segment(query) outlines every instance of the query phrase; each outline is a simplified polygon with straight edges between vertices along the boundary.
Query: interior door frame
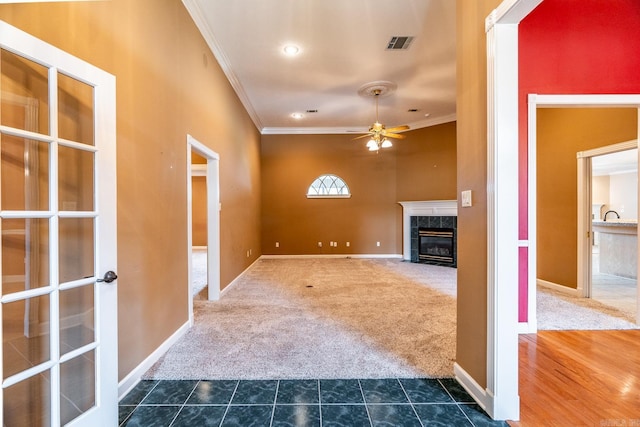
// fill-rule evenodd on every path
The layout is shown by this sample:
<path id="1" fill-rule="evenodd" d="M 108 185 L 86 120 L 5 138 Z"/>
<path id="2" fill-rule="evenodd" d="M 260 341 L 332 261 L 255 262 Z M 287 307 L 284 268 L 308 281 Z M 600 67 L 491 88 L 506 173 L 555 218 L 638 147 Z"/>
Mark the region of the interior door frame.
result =
<path id="1" fill-rule="evenodd" d="M 592 297 L 592 256 L 591 243 L 593 234 L 591 218 L 592 211 L 591 207 L 592 203 L 592 188 L 591 184 L 592 176 L 592 157 L 638 148 L 638 139 L 630 141 L 622 142 L 617 144 L 613 144 L 577 153 L 578 175 L 578 227 L 577 240 L 578 254 L 577 259 L 578 263 L 577 290 L 578 295 L 587 298 Z M 636 312 L 636 323 L 640 322 L 640 306 L 638 306 Z M 640 240 L 638 246 L 638 251 L 640 254 Z M 640 292 L 638 295 L 638 302 L 640 302 Z M 638 207 L 640 208 L 640 198 Z"/>
<path id="2" fill-rule="evenodd" d="M 640 94 L 556 94 L 552 95 L 530 94 L 528 98 L 528 140 L 529 144 L 528 179 L 529 202 L 528 206 L 529 226 L 529 234 L 535 237 L 537 232 L 536 213 L 537 206 L 536 193 L 537 112 L 538 108 L 637 108 L 640 124 Z M 587 231 L 591 232 L 590 205 L 590 198 L 580 190 L 591 183 L 584 182 L 588 173 L 590 177 L 590 162 L 582 162 L 578 161 L 578 213 L 577 236 L 578 258 L 578 294 L 584 296 L 590 289 L 585 289 L 584 285 L 586 278 L 590 278 L 590 253 L 584 254 L 590 251 L 590 239 L 587 235 Z M 537 284 L 537 260 L 536 255 L 537 245 L 536 238 L 529 240 L 528 292 L 529 326 L 537 330 L 537 325 L 531 320 L 536 318 Z M 631 143 L 621 143 L 620 148 L 634 145 Z M 637 257 L 640 261 L 640 245 Z M 640 291 L 636 300 L 640 301 Z M 636 321 L 640 320 L 637 312 Z M 640 132 L 639 125 L 636 133 Z"/>
<path id="3" fill-rule="evenodd" d="M 192 293 L 193 289 L 192 276 L 192 233 L 193 229 L 192 218 L 192 200 L 193 196 L 192 185 L 192 178 L 194 174 L 192 167 L 192 150 L 207 160 L 205 174 L 206 178 L 207 214 L 207 278 L 208 300 L 213 301 L 219 300 L 220 296 L 220 215 L 219 164 L 220 158 L 219 154 L 209 148 L 190 135 L 187 135 L 187 231 L 188 277 L 188 291 L 189 323 L 193 326 L 193 298 Z"/>

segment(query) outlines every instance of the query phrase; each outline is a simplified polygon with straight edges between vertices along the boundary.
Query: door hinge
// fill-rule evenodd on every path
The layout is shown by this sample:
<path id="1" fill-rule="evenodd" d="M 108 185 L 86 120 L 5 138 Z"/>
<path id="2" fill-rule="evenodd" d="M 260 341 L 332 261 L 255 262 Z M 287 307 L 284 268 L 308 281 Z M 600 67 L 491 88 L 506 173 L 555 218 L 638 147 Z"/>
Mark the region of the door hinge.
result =
<path id="1" fill-rule="evenodd" d="M 590 231 L 587 231 L 587 238 L 590 238 Z"/>

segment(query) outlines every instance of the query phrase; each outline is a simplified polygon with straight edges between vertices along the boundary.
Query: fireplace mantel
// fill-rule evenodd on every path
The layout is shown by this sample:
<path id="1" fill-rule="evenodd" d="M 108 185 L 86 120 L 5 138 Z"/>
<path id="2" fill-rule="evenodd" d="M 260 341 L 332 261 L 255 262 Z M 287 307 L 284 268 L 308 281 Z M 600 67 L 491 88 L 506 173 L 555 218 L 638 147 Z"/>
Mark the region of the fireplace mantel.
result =
<path id="1" fill-rule="evenodd" d="M 411 225 L 411 216 L 457 216 L 457 200 L 436 200 L 434 201 L 403 201 L 397 202 L 403 206 L 403 259 L 407 261 L 411 261 Z"/>

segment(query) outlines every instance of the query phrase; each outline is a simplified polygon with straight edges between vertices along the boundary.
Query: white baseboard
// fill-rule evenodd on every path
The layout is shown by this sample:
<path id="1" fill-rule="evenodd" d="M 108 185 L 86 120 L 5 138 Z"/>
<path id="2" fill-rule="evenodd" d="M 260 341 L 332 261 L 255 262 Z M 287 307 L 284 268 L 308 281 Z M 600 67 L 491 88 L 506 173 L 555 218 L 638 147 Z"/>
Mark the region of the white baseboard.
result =
<path id="1" fill-rule="evenodd" d="M 140 380 L 144 373 L 150 369 L 169 349 L 175 343 L 187 332 L 190 327 L 189 321 L 187 321 L 140 364 L 129 373 L 123 380 L 119 382 L 118 391 L 119 399 L 122 399 Z"/>
<path id="2" fill-rule="evenodd" d="M 529 316 L 529 321 L 527 322 L 519 322 L 518 325 L 518 334 L 532 334 L 537 333 L 537 322 L 535 319 L 531 319 L 531 316 Z"/>
<path id="3" fill-rule="evenodd" d="M 262 258 L 262 257 L 263 256 L 259 257 L 250 265 L 226 286 L 220 291 L 220 297 L 221 297 L 230 289 L 237 284 L 242 277 Z"/>
<path id="4" fill-rule="evenodd" d="M 184 324 L 166 340 L 151 354 L 127 375 L 123 380 L 119 382 L 118 388 L 119 400 L 123 397 L 139 382 L 141 378 L 169 349 L 175 343 L 189 330 L 191 326 L 190 321 L 188 321 Z M 261 258 L 258 258 L 248 267 L 242 272 L 220 292 L 221 296 L 229 289 L 240 281 L 238 280 Z M 205 249 L 208 247 L 194 247 L 194 249 L 198 248 Z"/>
<path id="5" fill-rule="evenodd" d="M 484 388 L 479 385 L 458 363 L 454 363 L 454 374 L 456 379 L 462 386 L 484 410 L 488 412 L 488 408 L 492 408 L 492 404 L 491 397 Z"/>
<path id="6" fill-rule="evenodd" d="M 402 259 L 404 255 L 400 254 L 307 254 L 303 255 L 262 255 L 261 258 L 266 259 L 310 259 L 317 258 L 335 259 L 339 258 L 368 259 Z"/>
<path id="7" fill-rule="evenodd" d="M 555 283 L 547 281 L 540 279 L 536 279 L 537 285 L 551 289 L 576 297 L 581 297 L 582 293 L 581 289 L 572 288 Z"/>
<path id="8" fill-rule="evenodd" d="M 514 418 L 519 418 L 519 414 L 520 400 L 518 395 L 512 400 L 506 403 L 508 407 L 504 408 L 496 406 L 499 404 L 490 390 L 488 390 L 479 385 L 461 366 L 454 362 L 454 372 L 456 379 L 463 387 L 474 399 L 491 418 L 496 419 L 496 413 L 499 417 L 506 413 L 513 413 L 513 408 L 518 408 L 517 413 L 518 415 Z M 501 402 L 503 405 L 505 402 Z"/>

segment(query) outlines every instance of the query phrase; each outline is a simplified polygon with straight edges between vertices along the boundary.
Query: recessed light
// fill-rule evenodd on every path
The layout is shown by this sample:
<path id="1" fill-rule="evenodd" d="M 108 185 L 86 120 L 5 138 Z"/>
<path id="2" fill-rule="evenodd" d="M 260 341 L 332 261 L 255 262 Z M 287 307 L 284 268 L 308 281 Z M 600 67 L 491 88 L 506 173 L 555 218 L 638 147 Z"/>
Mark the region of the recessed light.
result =
<path id="1" fill-rule="evenodd" d="M 428 117 L 430 116 L 430 113 L 427 113 L 423 116 Z"/>
<path id="2" fill-rule="evenodd" d="M 283 49 L 284 53 L 288 56 L 293 56 L 297 55 L 300 51 L 299 47 L 295 45 L 286 45 Z"/>
<path id="3" fill-rule="evenodd" d="M 291 116 L 292 118 L 297 119 L 301 119 L 305 116 L 301 113 L 292 113 Z"/>

